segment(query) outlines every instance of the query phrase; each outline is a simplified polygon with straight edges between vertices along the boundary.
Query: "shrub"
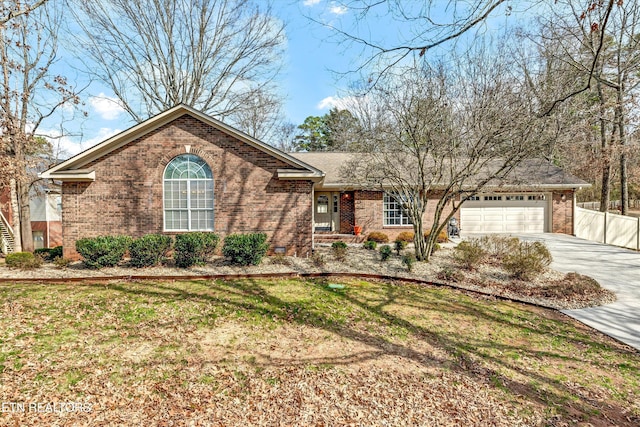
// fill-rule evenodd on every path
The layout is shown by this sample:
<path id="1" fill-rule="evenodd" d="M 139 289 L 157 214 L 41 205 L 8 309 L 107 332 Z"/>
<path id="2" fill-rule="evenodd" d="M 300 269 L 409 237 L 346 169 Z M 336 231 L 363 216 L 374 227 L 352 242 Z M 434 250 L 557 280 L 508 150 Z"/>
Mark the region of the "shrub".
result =
<path id="1" fill-rule="evenodd" d="M 247 234 L 233 234 L 225 237 L 222 251 L 224 256 L 230 259 L 231 263 L 244 266 L 251 265 L 258 265 L 267 252 L 269 245 L 266 241 L 268 236 L 263 233 L 249 233 Z"/>
<path id="2" fill-rule="evenodd" d="M 123 258 L 132 240 L 129 236 L 100 236 L 91 238 L 83 238 L 76 241 L 76 251 L 82 256 L 84 264 L 91 268 L 98 268 L 114 266 L 118 264 Z"/>
<path id="3" fill-rule="evenodd" d="M 394 248 L 397 254 L 400 255 L 400 252 L 406 248 L 407 244 L 407 242 L 403 240 L 396 240 L 394 243 Z"/>
<path id="4" fill-rule="evenodd" d="M 41 257 L 30 252 L 16 252 L 7 254 L 5 259 L 5 263 L 7 267 L 24 269 L 31 269 L 40 267 L 42 264 L 42 259 Z"/>
<path id="5" fill-rule="evenodd" d="M 324 255 L 321 254 L 317 252 L 314 252 L 311 257 L 312 262 L 315 266 L 319 268 L 325 266 L 326 262 Z"/>
<path id="6" fill-rule="evenodd" d="M 172 238 L 169 236 L 157 234 L 148 234 L 137 239 L 132 242 L 129 248 L 130 262 L 133 267 L 144 267 L 157 265 L 166 257 L 172 245 Z"/>
<path id="7" fill-rule="evenodd" d="M 489 255 L 500 261 L 507 255 L 518 249 L 520 241 L 517 237 L 503 236 L 497 236 L 493 235 L 491 236 L 483 236 L 480 240 L 481 246 L 486 249 Z"/>
<path id="8" fill-rule="evenodd" d="M 402 262 L 407 268 L 409 272 L 412 272 L 413 268 L 415 264 L 416 260 L 415 256 L 412 254 L 407 254 L 402 257 Z"/>
<path id="9" fill-rule="evenodd" d="M 462 274 L 459 270 L 446 267 L 436 274 L 438 279 L 450 282 L 460 282 L 464 278 Z"/>
<path id="10" fill-rule="evenodd" d="M 381 257 L 381 261 L 386 261 L 390 258 L 392 254 L 392 250 L 390 246 L 388 245 L 382 245 L 379 250 Z"/>
<path id="11" fill-rule="evenodd" d="M 292 261 L 282 253 L 278 253 L 270 257 L 271 264 L 288 266 L 292 265 Z"/>
<path id="12" fill-rule="evenodd" d="M 41 248 L 34 250 L 34 254 L 41 257 L 43 261 L 49 262 L 53 262 L 57 258 L 63 256 L 63 246 L 58 246 L 53 248 Z"/>
<path id="13" fill-rule="evenodd" d="M 524 280 L 529 280 L 545 271 L 547 266 L 551 263 L 552 259 L 550 252 L 542 242 L 520 242 L 517 248 L 503 258 L 503 267 L 516 278 Z"/>
<path id="14" fill-rule="evenodd" d="M 190 233 L 179 234 L 175 236 L 174 253 L 173 257 L 177 267 L 182 268 L 187 268 L 196 264 L 200 265 L 205 263 L 208 256 L 214 253 L 219 241 L 219 237 L 216 233 L 198 232 L 192 232 Z"/>
<path id="15" fill-rule="evenodd" d="M 377 243 L 385 243 L 389 242 L 389 238 L 388 237 L 385 233 L 379 232 L 371 232 L 367 237 L 366 241 L 373 241 Z"/>
<path id="16" fill-rule="evenodd" d="M 347 245 L 345 242 L 341 241 L 337 241 L 332 243 L 331 247 L 332 251 L 333 254 L 336 259 L 337 260 L 342 262 L 346 260 L 347 250 Z"/>
<path id="17" fill-rule="evenodd" d="M 396 239 L 394 240 L 399 241 L 403 241 L 407 243 L 412 243 L 414 240 L 414 232 L 404 231 L 400 233 L 399 233 Z"/>
<path id="18" fill-rule="evenodd" d="M 444 243 L 448 241 L 448 236 L 446 227 L 444 227 L 438 234 L 436 241 L 438 243 Z M 431 229 L 430 229 L 425 232 L 425 236 L 428 236 L 431 231 Z"/>
<path id="19" fill-rule="evenodd" d="M 363 245 L 364 248 L 370 250 L 375 250 L 377 247 L 377 242 L 369 240 L 367 241 L 365 241 Z"/>
<path id="20" fill-rule="evenodd" d="M 468 270 L 473 270 L 486 256 L 486 250 L 481 245 L 480 241 L 476 239 L 462 241 L 459 245 L 458 244 L 455 248 L 454 256 L 456 260 Z"/>
<path id="21" fill-rule="evenodd" d="M 54 259 L 53 262 L 58 268 L 62 268 L 63 269 L 67 267 L 72 261 L 70 259 L 62 257 L 58 257 Z"/>

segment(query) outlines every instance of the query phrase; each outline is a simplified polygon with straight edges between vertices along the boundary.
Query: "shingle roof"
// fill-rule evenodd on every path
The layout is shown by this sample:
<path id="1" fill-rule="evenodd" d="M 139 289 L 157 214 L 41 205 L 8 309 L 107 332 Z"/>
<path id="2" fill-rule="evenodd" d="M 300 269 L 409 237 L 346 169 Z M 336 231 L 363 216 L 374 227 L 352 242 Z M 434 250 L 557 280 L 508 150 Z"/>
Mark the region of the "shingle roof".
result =
<path id="1" fill-rule="evenodd" d="M 543 159 L 529 159 L 522 162 L 503 180 L 495 180 L 489 183 L 489 187 L 515 187 L 524 188 L 528 187 L 543 188 L 571 188 L 588 187 L 590 184 Z M 341 152 L 295 152 L 290 155 L 324 172 L 326 177 L 318 186 L 325 187 L 355 187 L 359 184 L 345 179 L 343 171 L 349 161 L 363 156 L 359 153 Z M 492 174 L 492 170 L 497 170 L 500 160 L 489 161 L 483 174 Z"/>

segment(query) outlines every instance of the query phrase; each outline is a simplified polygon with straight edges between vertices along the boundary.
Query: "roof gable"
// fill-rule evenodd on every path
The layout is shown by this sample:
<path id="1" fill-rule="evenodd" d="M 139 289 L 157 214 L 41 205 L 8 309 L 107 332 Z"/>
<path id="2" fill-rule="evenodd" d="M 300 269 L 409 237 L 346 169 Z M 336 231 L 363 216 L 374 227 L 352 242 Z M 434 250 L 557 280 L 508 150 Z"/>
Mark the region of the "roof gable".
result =
<path id="1" fill-rule="evenodd" d="M 85 168 L 90 163 L 147 134 L 183 116 L 188 115 L 229 135 L 244 143 L 249 145 L 290 165 L 292 169 L 282 169 L 277 172 L 285 179 L 296 179 L 291 177 L 294 170 L 297 179 L 306 179 L 319 180 L 325 175 L 322 171 L 298 159 L 248 135 L 224 123 L 188 106 L 180 104 L 126 130 L 60 163 L 41 173 L 39 177 L 67 181 L 95 181 L 95 172 L 90 168 Z"/>

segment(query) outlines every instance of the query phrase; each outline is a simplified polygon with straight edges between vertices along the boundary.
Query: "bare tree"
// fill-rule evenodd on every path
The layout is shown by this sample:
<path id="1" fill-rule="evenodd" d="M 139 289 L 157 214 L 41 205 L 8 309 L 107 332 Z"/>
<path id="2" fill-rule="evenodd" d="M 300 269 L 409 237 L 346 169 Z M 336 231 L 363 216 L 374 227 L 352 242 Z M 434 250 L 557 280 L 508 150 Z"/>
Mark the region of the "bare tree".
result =
<path id="1" fill-rule="evenodd" d="M 48 1 L 46 0 L 26 1 L 4 0 L 0 2 L 0 26 L 3 26 L 13 19 L 28 14 Z"/>
<path id="2" fill-rule="evenodd" d="M 413 2 L 401 0 L 339 0 L 332 3 L 332 7 L 339 7 L 353 14 L 355 24 L 350 27 L 344 27 L 337 23 L 322 22 L 317 18 L 310 18 L 314 21 L 333 30 L 338 42 L 360 45 L 363 49 L 362 60 L 352 72 L 364 72 L 374 84 L 403 63 L 424 57 L 439 47 L 451 48 L 451 44 L 463 39 L 466 45 L 471 44 L 488 27 L 497 21 L 489 22 L 500 17 L 510 17 L 519 18 L 531 16 L 546 2 L 539 0 L 529 0 L 518 2 L 510 2 L 503 0 L 472 0 L 463 2 L 451 1 L 446 2 L 430 0 L 423 2 Z M 626 2 L 612 0 L 600 1 L 585 0 L 576 2 L 576 8 L 580 9 L 582 18 L 593 31 L 604 31 L 608 24 L 612 11 Z M 577 86 L 565 91 L 547 105 L 545 110 L 535 113 L 549 115 L 559 105 L 572 97 L 590 89 L 594 81 L 592 78 L 602 46 L 601 42 L 595 49 L 596 54 L 590 65 L 590 73 Z M 387 38 L 376 38 L 376 31 L 372 26 L 387 23 L 394 22 L 401 27 L 397 39 L 390 42 Z"/>
<path id="3" fill-rule="evenodd" d="M 640 84 L 640 78 L 636 71 L 640 63 L 640 7 L 634 2 L 619 3 L 607 17 L 608 23 L 606 28 L 595 27 L 587 20 L 581 8 L 570 1 L 559 1 L 545 14 L 540 31 L 530 37 L 540 45 L 547 65 L 542 70 L 548 80 L 554 79 L 569 88 L 580 86 L 586 78 L 594 81 L 590 88 L 570 101 L 571 108 L 559 115 L 571 114 L 576 123 L 564 141 L 572 159 L 575 155 L 576 128 L 582 127 L 595 141 L 599 141 L 596 154 L 596 163 L 600 169 L 600 210 L 608 210 L 613 175 L 616 171 L 620 177 L 620 192 L 623 213 L 627 214 L 628 202 L 628 179 L 627 164 L 630 153 L 627 134 L 629 130 L 638 127 L 632 121 L 637 89 Z M 591 13 L 600 14 L 599 20 L 606 11 L 595 8 Z M 547 102 L 558 95 L 546 92 Z"/>
<path id="4" fill-rule="evenodd" d="M 527 88 L 511 73 L 514 68 L 504 55 L 497 62 L 481 51 L 464 57 L 452 58 L 435 67 L 419 66 L 405 70 L 399 75 L 387 74 L 384 81 L 379 81 L 366 97 L 362 97 L 356 114 L 367 133 L 363 140 L 369 145 L 344 171 L 345 176 L 355 180 L 365 187 L 384 191 L 398 202 L 413 225 L 416 256 L 417 260 L 428 260 L 438 235 L 464 202 L 490 184 L 498 184 L 522 162 L 547 151 L 549 142 L 540 136 L 547 118 L 536 116 Z M 435 203 L 430 231 L 425 238 L 423 221 L 429 203 Z"/>
<path id="5" fill-rule="evenodd" d="M 271 99 L 270 89 L 281 65 L 280 52 L 285 42 L 282 23 L 271 16 L 269 6 L 261 7 L 249 0 L 74 0 L 78 24 L 83 28 L 82 53 L 92 61 L 88 67 L 96 77 L 110 87 L 134 120 L 139 122 L 172 106 L 183 103 L 222 119 L 232 118 L 253 107 L 256 93 L 262 93 L 263 99 Z"/>
<path id="6" fill-rule="evenodd" d="M 0 183 L 10 186 L 16 232 L 14 236 L 17 250 L 33 251 L 29 201 L 30 190 L 37 177 L 37 168 L 42 161 L 42 156 L 50 151 L 51 147 L 47 140 L 38 136 L 38 130 L 43 121 L 54 114 L 62 105 L 79 103 L 78 97 L 65 78 L 52 72 L 57 56 L 57 29 L 60 25 L 61 9 L 56 7 L 53 0 L 34 10 L 35 2 L 30 8 L 30 12 L 18 14 L 0 27 L 0 63 L 2 75 L 0 85 L 0 106 L 2 113 L 0 120 L 1 133 L 0 158 Z M 16 1 L 11 10 L 24 10 L 21 2 Z"/>

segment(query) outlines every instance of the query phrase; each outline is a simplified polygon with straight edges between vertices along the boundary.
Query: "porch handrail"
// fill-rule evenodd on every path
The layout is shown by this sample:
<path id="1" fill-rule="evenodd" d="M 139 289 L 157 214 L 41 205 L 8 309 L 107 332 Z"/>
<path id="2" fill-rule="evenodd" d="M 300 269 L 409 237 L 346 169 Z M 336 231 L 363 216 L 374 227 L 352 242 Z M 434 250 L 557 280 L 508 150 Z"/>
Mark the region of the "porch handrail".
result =
<path id="1" fill-rule="evenodd" d="M 2 226 L 6 228 L 13 237 L 14 234 L 13 229 L 6 219 L 2 213 L 1 211 L 0 214 L 0 221 L 2 224 Z"/>

